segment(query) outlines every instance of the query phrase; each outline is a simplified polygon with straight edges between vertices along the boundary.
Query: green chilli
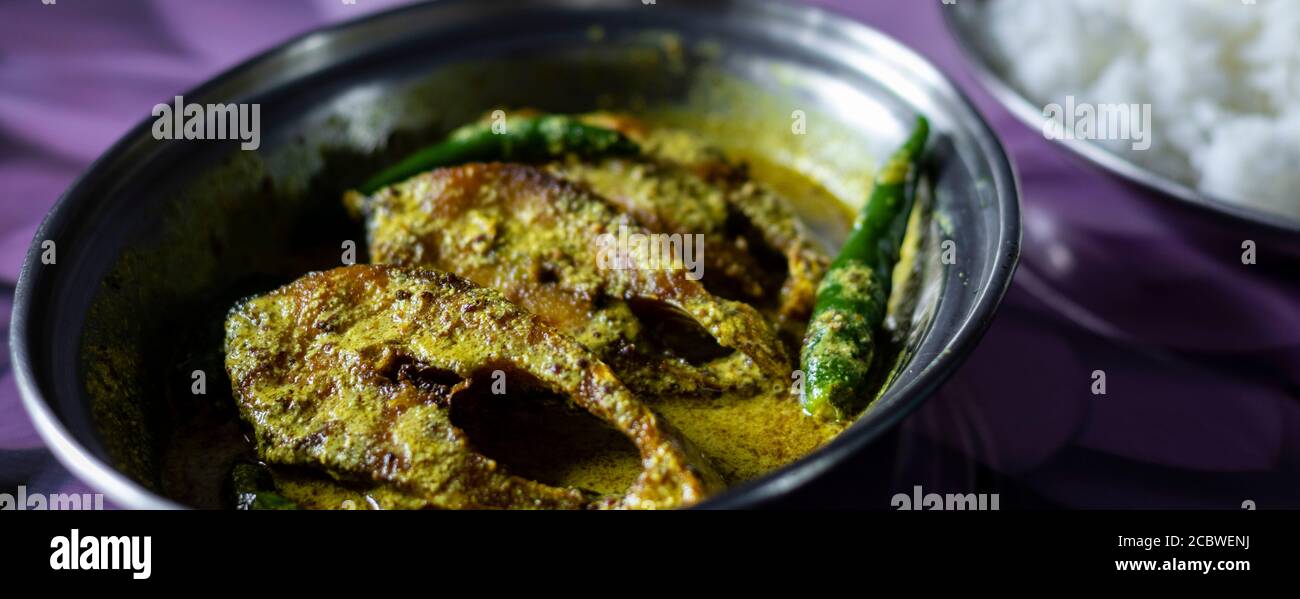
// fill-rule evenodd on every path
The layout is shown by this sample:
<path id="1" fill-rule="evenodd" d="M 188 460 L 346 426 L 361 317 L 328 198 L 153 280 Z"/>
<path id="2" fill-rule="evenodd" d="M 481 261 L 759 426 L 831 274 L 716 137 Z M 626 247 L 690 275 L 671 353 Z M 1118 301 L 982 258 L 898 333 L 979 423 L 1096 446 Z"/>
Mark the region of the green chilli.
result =
<path id="1" fill-rule="evenodd" d="M 910 183 L 929 133 L 928 120 L 919 116 L 913 133 L 877 174 L 872 192 L 861 210 L 847 239 L 819 285 L 814 307 L 802 348 L 801 361 L 805 382 L 801 402 L 805 413 L 824 419 L 841 420 L 856 414 L 869 402 L 868 376 L 877 344 L 876 336 L 885 318 L 894 268 L 898 261 L 913 202 Z"/>
<path id="2" fill-rule="evenodd" d="M 467 125 L 457 129 L 445 140 L 416 152 L 367 180 L 358 190 L 368 195 L 385 186 L 396 183 L 433 168 L 482 161 L 537 161 L 558 158 L 571 154 L 584 158 L 639 153 L 639 146 L 618 131 L 586 124 L 573 117 L 555 115 L 510 118 L 499 131 L 495 127 L 498 123 L 483 122 Z"/>

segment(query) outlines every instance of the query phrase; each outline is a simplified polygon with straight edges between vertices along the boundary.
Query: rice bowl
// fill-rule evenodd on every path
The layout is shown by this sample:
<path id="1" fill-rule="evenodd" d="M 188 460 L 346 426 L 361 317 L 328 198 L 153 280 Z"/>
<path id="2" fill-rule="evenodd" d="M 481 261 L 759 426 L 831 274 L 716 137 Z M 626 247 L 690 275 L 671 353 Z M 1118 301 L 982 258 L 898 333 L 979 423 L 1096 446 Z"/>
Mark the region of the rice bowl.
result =
<path id="1" fill-rule="evenodd" d="M 979 4 L 969 25 L 984 34 L 984 48 L 995 70 L 1042 112 L 1041 121 L 1050 118 L 1050 105 L 1149 106 L 1149 144 L 1134 144 L 1131 136 L 1094 136 L 1091 141 L 1113 154 L 1210 197 L 1280 215 L 1300 217 L 1300 138 L 1300 49 L 1293 41 L 1300 37 L 1300 3 L 1260 0 L 1256 5 L 1224 0 L 1190 0 L 1183 2 L 1125 2 L 1118 0 L 1063 0 L 1052 2 L 1021 0 L 992 0 Z"/>

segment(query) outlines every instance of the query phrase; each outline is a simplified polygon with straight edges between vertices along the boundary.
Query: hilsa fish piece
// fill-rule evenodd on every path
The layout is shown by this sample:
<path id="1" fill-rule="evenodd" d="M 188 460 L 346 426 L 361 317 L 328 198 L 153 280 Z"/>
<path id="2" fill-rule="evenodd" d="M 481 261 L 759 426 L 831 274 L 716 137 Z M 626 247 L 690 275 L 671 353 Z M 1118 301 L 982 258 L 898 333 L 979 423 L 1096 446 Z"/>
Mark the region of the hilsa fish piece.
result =
<path id="1" fill-rule="evenodd" d="M 253 429 L 259 459 L 273 466 L 297 466 L 322 471 L 339 480 L 375 485 L 385 492 L 413 499 L 402 507 L 471 508 L 667 508 L 692 505 L 723 486 L 710 465 L 615 377 L 610 368 L 583 346 L 487 289 L 454 275 L 423 269 L 376 265 L 357 265 L 309 274 L 286 286 L 236 305 L 226 320 L 226 366 L 241 416 Z M 623 496 L 599 496 L 574 488 L 551 486 L 512 474 L 503 465 L 475 451 L 467 434 L 452 422 L 452 407 L 461 401 L 474 401 L 484 375 L 498 371 L 549 394 L 562 396 L 627 437 L 640 453 L 642 471 Z"/>
<path id="2" fill-rule="evenodd" d="M 715 297 L 681 265 L 654 263 L 639 251 L 625 254 L 620 266 L 612 269 L 602 257 L 603 246 L 629 232 L 642 238 L 653 233 L 590 191 L 531 166 L 496 163 L 473 163 L 432 170 L 367 196 L 349 192 L 344 201 L 354 214 L 365 219 L 371 259 L 379 263 L 427 266 L 451 272 L 498 291 L 508 299 L 584 345 L 612 367 L 619 378 L 636 392 L 652 395 L 706 393 L 710 391 L 751 388 L 787 379 L 793 365 L 775 332 L 759 312 L 747 304 Z"/>

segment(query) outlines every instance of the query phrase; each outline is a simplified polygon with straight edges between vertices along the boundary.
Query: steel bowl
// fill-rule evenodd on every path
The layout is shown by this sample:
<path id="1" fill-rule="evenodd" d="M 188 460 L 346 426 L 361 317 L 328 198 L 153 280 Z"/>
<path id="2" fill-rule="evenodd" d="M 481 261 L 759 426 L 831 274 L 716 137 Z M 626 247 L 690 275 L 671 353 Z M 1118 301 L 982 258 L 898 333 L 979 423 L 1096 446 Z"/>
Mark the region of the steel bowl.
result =
<path id="1" fill-rule="evenodd" d="M 1262 228 L 1283 240 L 1294 240 L 1300 233 L 1300 218 L 1251 205 L 1248 198 L 1227 198 L 1201 191 L 1188 184 L 1137 164 L 1097 143 L 1073 138 L 1054 140 L 1089 162 L 1135 184 L 1191 206 L 1229 216 L 1235 222 Z M 942 7 L 942 12 L 946 26 L 962 51 L 981 85 L 1019 120 L 1034 130 L 1043 130 L 1043 107 L 1030 101 L 1027 96 L 1003 75 L 990 45 L 989 37 L 979 23 L 979 16 L 988 0 L 969 0 Z"/>
<path id="2" fill-rule="evenodd" d="M 261 110 L 261 148 L 242 152 L 237 142 L 158 140 L 151 135 L 152 118 L 144 106 L 141 123 L 94 163 L 59 200 L 33 239 L 17 288 L 11 333 L 13 364 L 26 407 L 47 445 L 72 472 L 125 508 L 173 508 L 200 503 L 160 490 L 161 472 L 198 467 L 221 451 L 208 429 L 174 427 L 178 412 L 222 411 L 220 404 L 192 398 L 191 371 L 207 371 L 207 393 L 218 397 L 225 382 L 218 349 L 223 314 L 237 297 L 337 263 L 340 241 L 362 235 L 342 214 L 338 195 L 386 161 L 496 107 L 529 106 L 558 111 L 622 108 L 686 107 L 720 126 L 735 146 L 751 150 L 802 113 L 810 134 L 791 141 L 798 154 L 773 157 L 839 173 L 847 194 L 864 189 L 869 177 L 861 165 L 885 155 L 905 137 L 917 112 L 929 115 L 935 134 L 927 208 L 933 210 L 900 326 L 899 368 L 873 407 L 832 442 L 789 466 L 711 498 L 703 507 L 749 507 L 780 497 L 866 448 L 935 390 L 972 350 L 993 317 L 1017 264 L 1020 236 L 1018 193 L 1010 164 L 996 137 L 954 85 L 917 54 L 858 22 L 809 7 L 745 0 L 645 4 L 620 0 L 473 0 L 414 5 L 305 34 L 229 70 L 183 96 L 187 103 L 257 103 Z M 941 265 L 936 248 L 949 239 L 959 250 L 956 264 Z M 183 461 L 158 455 L 169 442 L 194 446 Z M 41 262 L 46 240 L 57 244 L 56 264 Z"/>

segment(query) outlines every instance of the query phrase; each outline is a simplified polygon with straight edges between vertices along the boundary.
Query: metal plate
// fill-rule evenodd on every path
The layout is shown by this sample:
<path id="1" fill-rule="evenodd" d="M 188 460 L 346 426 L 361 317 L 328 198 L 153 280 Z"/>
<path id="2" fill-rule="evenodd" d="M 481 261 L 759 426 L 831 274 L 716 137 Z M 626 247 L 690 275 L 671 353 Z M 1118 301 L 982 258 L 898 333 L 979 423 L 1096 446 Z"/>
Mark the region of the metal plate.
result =
<path id="1" fill-rule="evenodd" d="M 1055 140 L 1090 162 L 1116 175 L 1166 196 L 1283 234 L 1300 235 L 1300 218 L 1249 205 L 1248 199 L 1237 201 L 1200 191 L 1182 182 L 1136 164 L 1098 144 L 1078 139 Z M 944 20 L 966 57 L 981 85 L 1025 125 L 1037 131 L 1043 128 L 1042 106 L 1035 105 L 1020 90 L 1004 79 L 991 56 L 987 38 L 978 23 L 979 14 L 988 0 L 970 0 L 943 7 Z"/>

